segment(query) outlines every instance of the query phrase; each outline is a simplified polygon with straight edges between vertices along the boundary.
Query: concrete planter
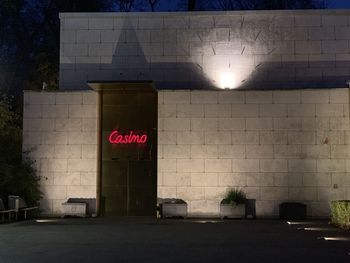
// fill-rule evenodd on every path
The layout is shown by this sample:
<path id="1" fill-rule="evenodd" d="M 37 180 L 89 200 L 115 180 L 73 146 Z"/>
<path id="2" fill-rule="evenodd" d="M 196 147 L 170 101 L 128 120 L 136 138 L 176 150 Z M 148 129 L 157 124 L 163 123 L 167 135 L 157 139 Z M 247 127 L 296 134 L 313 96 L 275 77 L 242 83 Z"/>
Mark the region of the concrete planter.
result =
<path id="1" fill-rule="evenodd" d="M 74 203 L 64 202 L 66 203 L 62 203 L 63 209 L 63 216 L 68 216 L 81 217 L 85 217 L 86 215 L 87 206 L 86 203 Z"/>
<path id="2" fill-rule="evenodd" d="M 188 207 L 186 202 L 182 201 L 166 201 L 161 204 L 161 213 L 163 218 L 172 218 L 170 217 L 186 218 L 187 216 L 187 211 Z"/>
<path id="3" fill-rule="evenodd" d="M 292 202 L 284 202 L 279 205 L 279 211 L 280 219 L 293 220 L 305 220 L 307 216 L 307 207 L 306 205 L 302 203 Z"/>
<path id="4" fill-rule="evenodd" d="M 225 218 L 234 218 L 238 219 L 241 218 L 245 218 L 245 213 L 246 207 L 245 209 L 245 204 L 239 204 L 235 206 L 233 206 L 229 204 L 220 204 L 220 218 L 224 219 Z"/>

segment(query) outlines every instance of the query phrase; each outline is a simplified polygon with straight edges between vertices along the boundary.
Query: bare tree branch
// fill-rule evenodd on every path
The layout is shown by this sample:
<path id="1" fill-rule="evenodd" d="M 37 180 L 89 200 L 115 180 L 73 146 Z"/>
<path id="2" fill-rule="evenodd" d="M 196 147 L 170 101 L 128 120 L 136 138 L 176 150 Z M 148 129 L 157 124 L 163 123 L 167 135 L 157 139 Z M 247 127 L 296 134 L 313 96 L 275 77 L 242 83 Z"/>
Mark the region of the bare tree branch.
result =
<path id="1" fill-rule="evenodd" d="M 124 12 L 130 12 L 133 7 L 134 3 L 134 0 L 117 0 L 117 3 L 119 7 L 119 11 Z"/>
<path id="2" fill-rule="evenodd" d="M 158 0 L 148 0 L 148 2 L 151 8 L 151 11 L 154 12 L 155 11 L 155 7 L 158 2 Z"/>

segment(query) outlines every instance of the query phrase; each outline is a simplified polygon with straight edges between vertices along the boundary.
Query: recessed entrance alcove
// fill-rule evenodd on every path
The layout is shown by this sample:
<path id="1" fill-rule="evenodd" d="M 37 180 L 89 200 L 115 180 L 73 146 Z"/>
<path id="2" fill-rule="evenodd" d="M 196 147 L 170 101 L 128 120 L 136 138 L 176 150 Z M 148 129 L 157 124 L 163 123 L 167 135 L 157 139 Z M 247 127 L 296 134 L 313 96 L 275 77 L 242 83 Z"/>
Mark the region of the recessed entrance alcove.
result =
<path id="1" fill-rule="evenodd" d="M 156 214 L 157 185 L 157 92 L 151 82 L 90 82 L 90 86 L 99 93 L 99 113 L 100 117 L 99 130 L 99 158 L 97 194 L 100 215 L 113 216 L 152 216 Z"/>

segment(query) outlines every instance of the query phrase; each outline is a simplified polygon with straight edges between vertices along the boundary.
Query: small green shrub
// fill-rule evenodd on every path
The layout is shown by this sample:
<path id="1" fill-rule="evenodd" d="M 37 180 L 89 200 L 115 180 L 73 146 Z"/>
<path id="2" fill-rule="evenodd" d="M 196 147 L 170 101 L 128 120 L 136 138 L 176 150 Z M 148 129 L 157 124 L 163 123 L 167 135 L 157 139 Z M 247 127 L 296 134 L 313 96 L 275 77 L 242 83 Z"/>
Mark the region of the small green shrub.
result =
<path id="1" fill-rule="evenodd" d="M 339 201 L 332 201 L 330 205 L 331 211 L 331 223 L 332 223 L 342 228 L 349 229 L 350 227 L 350 201 L 348 200 L 341 200 Z"/>
<path id="2" fill-rule="evenodd" d="M 240 189 L 229 189 L 226 194 L 222 203 L 225 204 L 229 204 L 233 206 L 244 203 L 246 200 L 246 195 L 244 191 Z"/>

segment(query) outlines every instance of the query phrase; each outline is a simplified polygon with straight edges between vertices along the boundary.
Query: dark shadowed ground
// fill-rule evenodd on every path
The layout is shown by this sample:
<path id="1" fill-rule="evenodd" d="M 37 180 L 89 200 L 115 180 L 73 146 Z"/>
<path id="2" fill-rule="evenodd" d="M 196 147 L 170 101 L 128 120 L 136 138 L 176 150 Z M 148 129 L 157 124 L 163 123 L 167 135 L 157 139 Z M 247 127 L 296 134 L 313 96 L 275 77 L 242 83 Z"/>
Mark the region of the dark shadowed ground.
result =
<path id="1" fill-rule="evenodd" d="M 0 225 L 0 263 L 31 262 L 147 262 L 237 262 L 278 262 L 282 263 L 297 262 L 330 262 L 335 263 L 350 262 L 350 240 L 340 241 L 326 241 L 318 237 L 326 236 L 350 238 L 350 232 L 336 229 L 329 226 L 326 221 L 305 222 L 305 224 L 288 224 L 284 221 L 272 220 L 231 220 L 227 221 L 213 220 L 160 220 L 144 218 L 100 218 L 96 219 L 65 219 L 30 221 Z M 313 232 L 298 229 L 304 227 L 315 228 Z"/>

